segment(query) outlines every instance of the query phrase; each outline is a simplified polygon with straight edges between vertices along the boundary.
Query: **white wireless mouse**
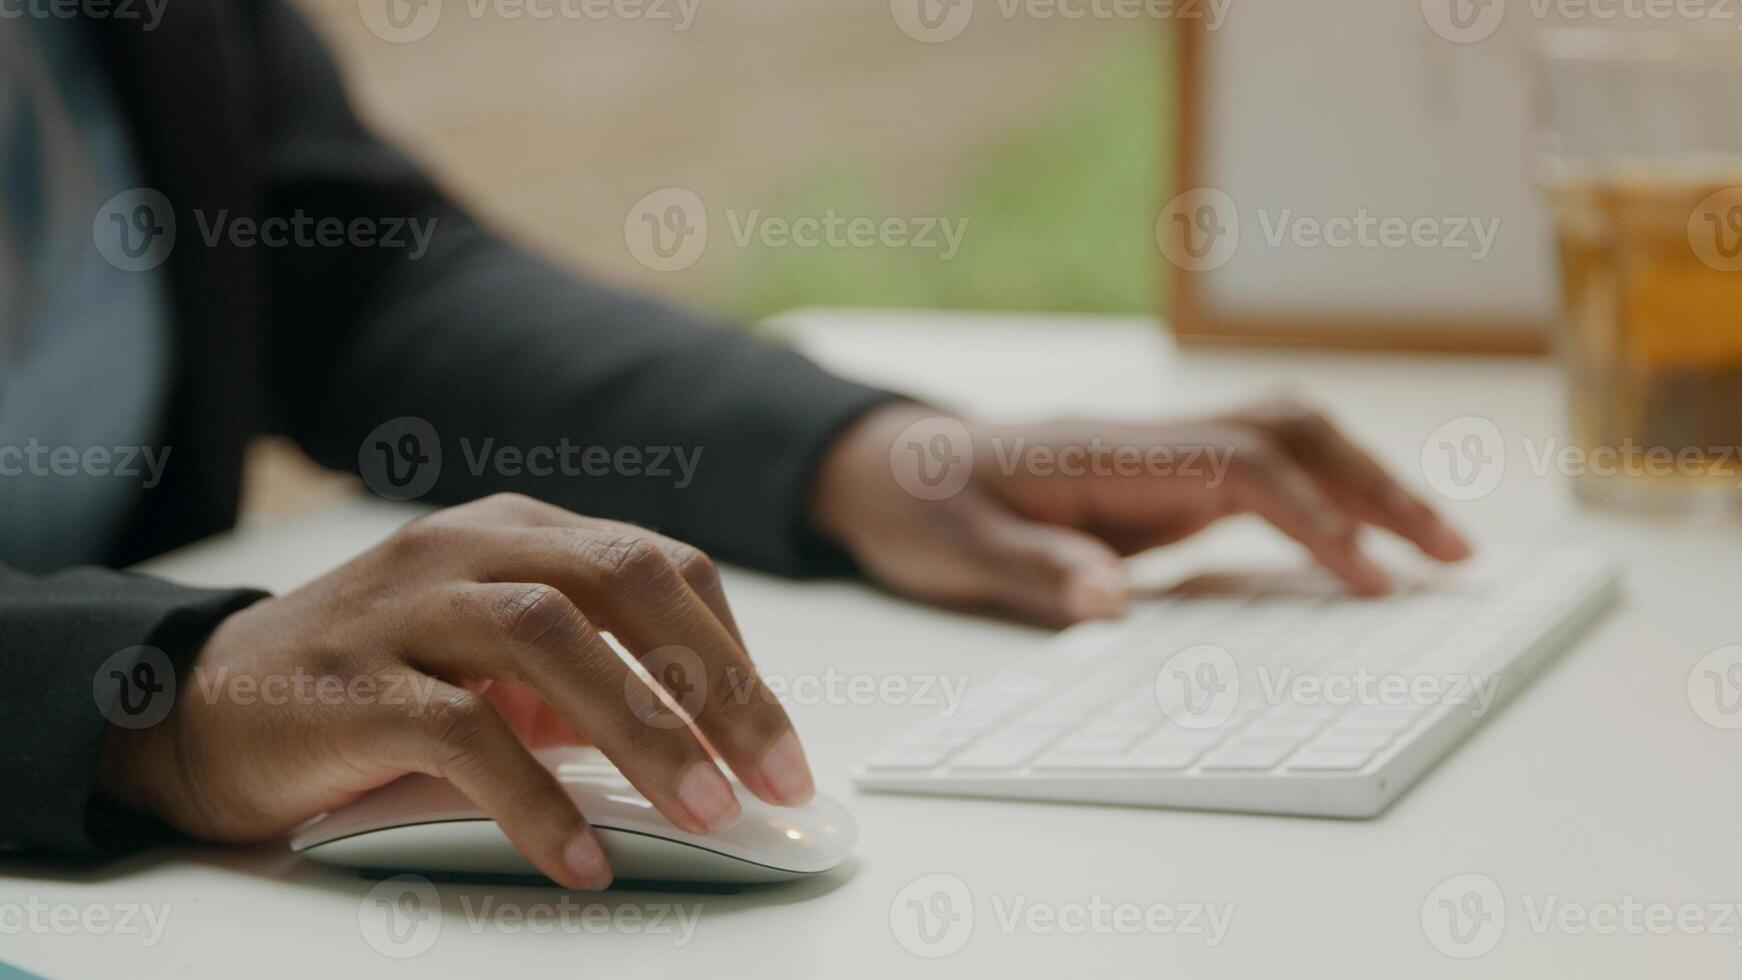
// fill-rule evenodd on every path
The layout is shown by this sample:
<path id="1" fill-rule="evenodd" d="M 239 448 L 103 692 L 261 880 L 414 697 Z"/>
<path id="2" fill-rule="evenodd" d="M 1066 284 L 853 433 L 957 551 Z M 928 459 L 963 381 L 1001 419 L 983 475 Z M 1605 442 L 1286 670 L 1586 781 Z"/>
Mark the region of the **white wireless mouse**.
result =
<path id="1" fill-rule="evenodd" d="M 672 825 L 594 748 L 560 748 L 537 751 L 537 758 L 553 771 L 595 829 L 617 881 L 652 883 L 745 884 L 793 880 L 827 871 L 846 859 L 857 839 L 857 826 L 843 807 L 820 794 L 802 807 L 776 807 L 739 791 L 743 817 L 734 827 L 713 835 L 693 835 Z M 489 876 L 541 876 L 535 866 L 514 848 L 500 828 L 446 780 L 414 773 L 299 827 L 290 841 L 292 850 L 322 863 L 372 871 Z"/>

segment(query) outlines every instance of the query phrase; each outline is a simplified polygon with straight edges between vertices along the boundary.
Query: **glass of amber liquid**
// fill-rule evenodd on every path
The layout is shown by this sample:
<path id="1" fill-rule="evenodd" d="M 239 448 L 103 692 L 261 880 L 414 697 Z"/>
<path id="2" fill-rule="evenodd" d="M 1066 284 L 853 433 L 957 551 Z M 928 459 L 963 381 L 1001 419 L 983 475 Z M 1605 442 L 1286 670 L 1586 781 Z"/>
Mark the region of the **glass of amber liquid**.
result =
<path id="1" fill-rule="evenodd" d="M 1583 501 L 1653 509 L 1742 509 L 1742 39 L 1733 31 L 1721 39 L 1697 30 L 1625 30 L 1579 27 L 1543 31 L 1537 64 L 1540 125 L 1538 177 L 1554 212 L 1564 324 L 1558 335 L 1570 392 L 1571 446 L 1558 457 Z"/>

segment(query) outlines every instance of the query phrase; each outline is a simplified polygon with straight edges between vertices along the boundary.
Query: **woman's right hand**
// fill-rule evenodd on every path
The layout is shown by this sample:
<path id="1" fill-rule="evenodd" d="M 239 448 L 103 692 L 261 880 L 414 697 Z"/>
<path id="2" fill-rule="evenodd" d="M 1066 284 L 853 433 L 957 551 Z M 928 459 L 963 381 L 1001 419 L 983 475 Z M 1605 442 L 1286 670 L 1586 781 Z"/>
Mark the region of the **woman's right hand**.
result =
<path id="1" fill-rule="evenodd" d="M 112 728 L 99 771 L 99 790 L 112 801 L 154 814 L 191 836 L 228 841 L 266 840 L 411 771 L 447 778 L 482 808 L 541 871 L 568 888 L 601 889 L 612 873 L 589 825 L 529 746 L 591 741 L 672 824 L 696 834 L 718 831 L 738 820 L 741 808 L 710 754 L 710 745 L 752 793 L 773 804 L 797 806 L 813 795 L 813 780 L 792 724 L 751 665 L 711 561 L 694 548 L 629 525 L 583 517 L 527 498 L 503 494 L 413 521 L 377 547 L 292 594 L 259 602 L 224 621 L 201 649 L 166 719 L 140 731 Z M 600 635 L 607 630 L 638 655 L 694 720 L 675 715 Z"/>

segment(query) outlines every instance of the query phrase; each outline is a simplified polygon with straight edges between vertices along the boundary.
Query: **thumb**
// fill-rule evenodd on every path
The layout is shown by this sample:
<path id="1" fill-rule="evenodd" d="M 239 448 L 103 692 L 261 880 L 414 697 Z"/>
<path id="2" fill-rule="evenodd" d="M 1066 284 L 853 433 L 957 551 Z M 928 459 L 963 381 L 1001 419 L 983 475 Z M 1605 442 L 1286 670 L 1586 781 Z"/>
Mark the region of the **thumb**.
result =
<path id="1" fill-rule="evenodd" d="M 1126 577 L 1118 555 L 1106 543 L 1086 533 L 1066 527 L 1033 522 L 1006 511 L 998 511 L 981 526 L 976 554 L 986 579 L 991 600 L 1027 618 L 1063 625 L 1088 619 L 1116 617 L 1123 612 L 1129 592 Z"/>

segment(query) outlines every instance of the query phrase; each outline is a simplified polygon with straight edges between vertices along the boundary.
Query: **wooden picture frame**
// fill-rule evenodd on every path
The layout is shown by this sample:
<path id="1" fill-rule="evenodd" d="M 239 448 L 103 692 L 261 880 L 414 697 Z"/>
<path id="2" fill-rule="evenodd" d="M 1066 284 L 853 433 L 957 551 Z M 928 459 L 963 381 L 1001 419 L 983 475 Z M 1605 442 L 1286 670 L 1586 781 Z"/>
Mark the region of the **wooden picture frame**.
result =
<path id="1" fill-rule="evenodd" d="M 1430 310 L 1341 315 L 1304 304 L 1302 314 L 1257 313 L 1220 308 L 1206 288 L 1205 277 L 1215 272 L 1193 272 L 1162 255 L 1162 269 L 1172 282 L 1171 325 L 1184 342 L 1250 343 L 1289 346 L 1476 353 L 1543 354 L 1551 348 L 1554 296 L 1545 313 L 1510 315 L 1449 315 Z M 1164 201 L 1195 188 L 1218 185 L 1217 176 L 1206 172 L 1206 152 L 1211 134 L 1208 60 L 1215 57 L 1215 36 L 1203 20 L 1184 19 L 1174 23 L 1176 121 L 1173 187 L 1163 195 Z M 1266 3 L 1242 7 L 1244 16 L 1264 16 Z M 1550 274 L 1542 285 L 1551 293 L 1558 285 Z M 1544 216 L 1531 216 L 1522 223 L 1547 224 Z M 1520 180 L 1528 171 L 1520 160 Z"/>

